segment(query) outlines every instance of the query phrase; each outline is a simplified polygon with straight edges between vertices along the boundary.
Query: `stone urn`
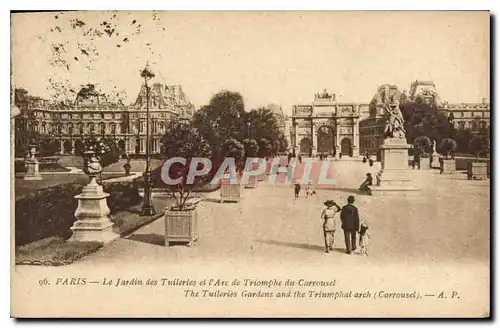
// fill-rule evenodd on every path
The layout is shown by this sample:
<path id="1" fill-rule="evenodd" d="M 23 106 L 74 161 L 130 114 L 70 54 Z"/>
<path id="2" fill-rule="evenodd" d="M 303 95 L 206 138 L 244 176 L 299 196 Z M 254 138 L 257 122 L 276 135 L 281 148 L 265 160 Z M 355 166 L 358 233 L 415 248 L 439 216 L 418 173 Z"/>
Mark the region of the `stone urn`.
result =
<path id="1" fill-rule="evenodd" d="M 107 199 L 109 194 L 104 192 L 102 186 L 97 183 L 97 177 L 102 170 L 99 158 L 95 154 L 94 150 L 89 150 L 84 153 L 85 158 L 84 163 L 84 172 L 89 176 L 90 180 L 88 184 L 82 189 L 82 193 L 75 196 L 78 201 L 78 206 L 75 212 L 76 221 L 71 228 L 73 233 L 69 241 L 94 241 L 106 243 L 120 236 L 113 231 L 113 223 L 110 218 L 110 210 L 107 204 Z"/>
<path id="2" fill-rule="evenodd" d="M 24 180 L 40 180 L 43 178 L 42 177 L 39 171 L 39 162 L 37 158 L 36 157 L 36 153 L 37 149 L 36 145 L 33 144 L 29 146 L 29 152 L 26 158 L 25 159 L 26 173 L 24 177 Z"/>

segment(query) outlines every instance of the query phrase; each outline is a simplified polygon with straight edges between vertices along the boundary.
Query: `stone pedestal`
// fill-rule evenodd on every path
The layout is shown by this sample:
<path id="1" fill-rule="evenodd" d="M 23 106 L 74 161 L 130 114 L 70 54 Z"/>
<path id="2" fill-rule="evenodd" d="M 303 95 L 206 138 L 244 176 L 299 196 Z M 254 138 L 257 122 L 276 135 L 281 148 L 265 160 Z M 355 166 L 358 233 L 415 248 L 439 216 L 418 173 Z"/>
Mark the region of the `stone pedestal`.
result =
<path id="1" fill-rule="evenodd" d="M 414 192 L 419 190 L 411 177 L 411 171 L 408 167 L 408 149 L 410 148 L 405 139 L 398 139 L 394 138 L 390 139 L 385 139 L 381 147 L 381 161 L 382 167 L 376 178 L 376 185 L 368 187 L 371 195 L 388 195 L 399 194 L 404 195 L 408 192 Z"/>
<path id="2" fill-rule="evenodd" d="M 421 159 L 420 157 L 419 169 L 422 170 L 429 170 L 431 168 L 430 163 L 430 158 L 428 157 L 422 157 Z"/>
<path id="3" fill-rule="evenodd" d="M 71 228 L 73 234 L 69 241 L 96 241 L 105 243 L 114 240 L 120 236 L 112 230 L 113 224 L 109 217 L 110 211 L 107 204 L 107 198 L 109 194 L 103 192 L 102 186 L 97 183 L 95 176 L 91 176 L 91 180 L 88 185 L 84 187 L 81 194 L 74 196 L 78 201 L 78 206 L 75 212 L 76 221 Z"/>
<path id="4" fill-rule="evenodd" d="M 39 171 L 39 161 L 35 158 L 27 158 L 25 161 L 26 169 L 26 173 L 24 177 L 24 180 L 40 180 L 43 178 L 42 177 Z"/>
<path id="5" fill-rule="evenodd" d="M 434 152 L 431 156 L 431 168 L 439 169 L 440 167 L 440 155 L 438 153 Z"/>

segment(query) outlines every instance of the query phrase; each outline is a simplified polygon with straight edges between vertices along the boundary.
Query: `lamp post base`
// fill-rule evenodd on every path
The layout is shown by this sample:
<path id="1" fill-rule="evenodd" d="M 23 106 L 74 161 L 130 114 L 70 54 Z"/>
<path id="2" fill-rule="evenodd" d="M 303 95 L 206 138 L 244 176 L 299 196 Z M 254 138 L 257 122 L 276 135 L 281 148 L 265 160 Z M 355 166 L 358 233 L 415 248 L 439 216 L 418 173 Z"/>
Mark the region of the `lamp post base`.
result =
<path id="1" fill-rule="evenodd" d="M 144 205 L 141 210 L 141 216 L 152 216 L 156 215 L 156 212 L 153 206 L 151 205 Z"/>

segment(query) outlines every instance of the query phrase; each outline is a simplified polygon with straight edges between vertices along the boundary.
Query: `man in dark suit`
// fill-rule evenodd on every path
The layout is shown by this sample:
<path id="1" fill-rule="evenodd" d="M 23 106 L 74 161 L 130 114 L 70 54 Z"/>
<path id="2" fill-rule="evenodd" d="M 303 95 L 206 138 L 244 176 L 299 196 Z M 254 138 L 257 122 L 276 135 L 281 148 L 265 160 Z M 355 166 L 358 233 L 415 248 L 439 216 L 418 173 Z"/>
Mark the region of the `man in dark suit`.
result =
<path id="1" fill-rule="evenodd" d="M 349 254 L 356 249 L 356 234 L 359 229 L 359 222 L 358 209 L 353 205 L 354 201 L 354 197 L 352 195 L 347 198 L 348 204 L 342 208 L 340 216 L 342 224 L 342 229 L 344 230 L 344 234 L 346 247 L 346 253 Z"/>

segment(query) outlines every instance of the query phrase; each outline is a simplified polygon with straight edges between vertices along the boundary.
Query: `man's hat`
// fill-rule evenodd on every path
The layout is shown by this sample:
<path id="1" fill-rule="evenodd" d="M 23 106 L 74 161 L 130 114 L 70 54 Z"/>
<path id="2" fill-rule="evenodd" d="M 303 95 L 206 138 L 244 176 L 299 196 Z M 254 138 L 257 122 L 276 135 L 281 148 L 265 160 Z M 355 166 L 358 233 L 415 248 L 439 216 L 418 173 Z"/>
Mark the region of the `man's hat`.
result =
<path id="1" fill-rule="evenodd" d="M 353 197 L 352 195 L 348 197 L 347 201 L 350 203 L 354 202 L 355 199 L 354 196 Z"/>
<path id="2" fill-rule="evenodd" d="M 324 205 L 328 207 L 330 207 L 334 206 L 335 202 L 332 200 L 328 200 L 324 202 Z"/>

